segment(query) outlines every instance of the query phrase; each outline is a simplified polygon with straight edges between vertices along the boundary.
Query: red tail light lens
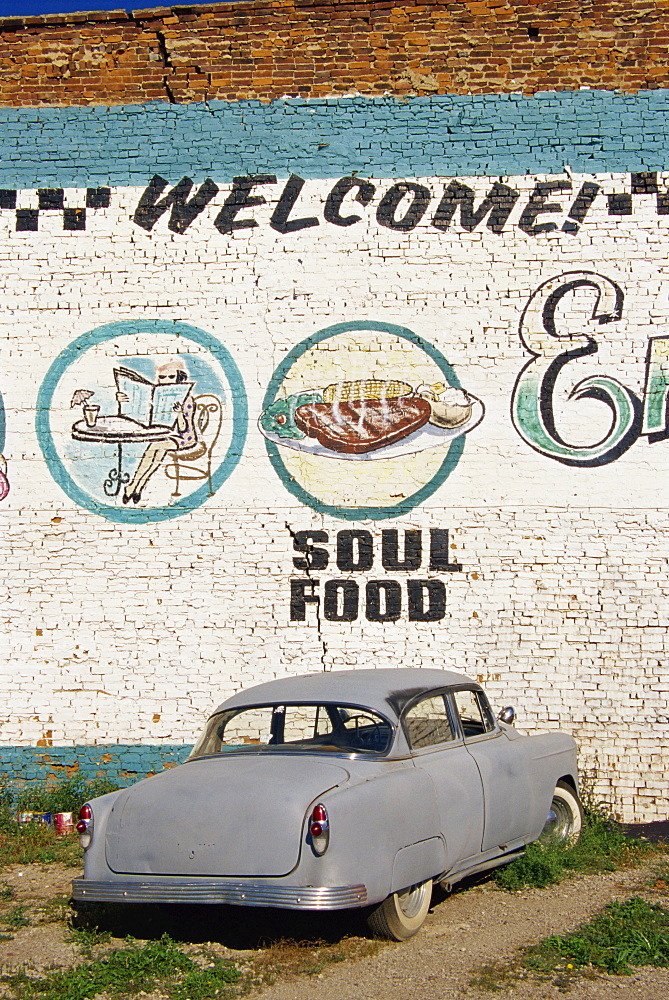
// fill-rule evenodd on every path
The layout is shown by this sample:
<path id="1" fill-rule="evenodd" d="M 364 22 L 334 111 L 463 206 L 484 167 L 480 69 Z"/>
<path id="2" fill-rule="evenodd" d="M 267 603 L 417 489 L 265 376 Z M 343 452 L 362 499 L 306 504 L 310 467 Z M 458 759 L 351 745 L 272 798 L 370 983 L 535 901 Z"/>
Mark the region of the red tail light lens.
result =
<path id="1" fill-rule="evenodd" d="M 312 847 L 315 853 L 319 856 L 323 855 L 327 849 L 329 844 L 329 823 L 327 811 L 323 804 L 320 803 L 313 808 L 309 823 L 309 831 Z"/>
<path id="2" fill-rule="evenodd" d="M 86 802 L 80 809 L 76 826 L 76 830 L 79 835 L 79 842 L 81 847 L 86 851 L 91 844 L 93 833 L 93 812 L 90 805 Z"/>

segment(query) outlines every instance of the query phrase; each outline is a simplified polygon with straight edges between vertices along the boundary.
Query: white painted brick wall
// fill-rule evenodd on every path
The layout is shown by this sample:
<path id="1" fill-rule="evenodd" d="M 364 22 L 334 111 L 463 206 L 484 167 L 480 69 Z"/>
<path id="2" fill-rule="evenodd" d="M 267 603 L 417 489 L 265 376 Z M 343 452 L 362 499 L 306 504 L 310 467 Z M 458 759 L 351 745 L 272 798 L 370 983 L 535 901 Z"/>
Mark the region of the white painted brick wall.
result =
<path id="1" fill-rule="evenodd" d="M 529 358 L 518 337 L 519 315 L 542 281 L 566 271 L 587 268 L 616 281 L 626 293 L 622 319 L 605 326 L 586 322 L 593 293 L 580 290 L 558 316 L 568 329 L 585 329 L 597 339 L 598 354 L 571 364 L 559 390 L 594 372 L 614 376 L 638 394 L 643 393 L 647 339 L 663 333 L 667 319 L 669 217 L 657 217 L 650 200 L 637 199 L 634 215 L 613 221 L 597 203 L 577 236 L 554 233 L 530 239 L 511 224 L 500 236 L 486 230 L 437 232 L 425 223 L 409 234 L 393 233 L 371 220 L 344 231 L 325 225 L 282 237 L 267 226 L 272 203 L 252 210 L 260 226 L 223 238 L 211 225 L 229 185 L 181 237 L 168 232 L 165 216 L 149 235 L 130 222 L 142 188 L 113 188 L 111 207 L 94 213 L 85 232 L 64 233 L 58 219 L 45 216 L 38 233 L 16 233 L 6 213 L 0 216 L 0 345 L 11 493 L 0 507 L 4 553 L 1 585 L 5 652 L 0 742 L 32 747 L 50 731 L 53 745 L 192 742 L 208 710 L 238 688 L 289 673 L 384 664 L 455 667 L 483 680 L 495 706 L 515 704 L 522 729 L 562 728 L 577 737 L 589 786 L 627 820 L 666 819 L 669 718 L 667 669 L 669 444 L 640 439 L 619 460 L 598 468 L 571 468 L 534 453 L 511 426 L 510 400 L 516 377 Z M 138 319 L 178 320 L 202 328 L 227 346 L 242 373 L 249 399 L 248 436 L 240 464 L 215 495 L 191 513 L 156 523 L 116 524 L 71 502 L 49 473 L 35 434 L 36 393 L 53 361 L 74 339 L 106 323 Z M 296 344 L 329 324 L 364 320 L 400 324 L 436 346 L 454 367 L 464 387 L 485 402 L 485 419 L 469 434 L 459 466 L 433 496 L 399 520 L 350 522 L 309 509 L 288 493 L 272 469 L 256 423 L 273 370 Z M 463 571 L 445 574 L 448 613 L 438 623 L 317 622 L 310 610 L 304 623 L 289 619 L 289 580 L 295 575 L 290 529 L 325 528 L 332 542 L 340 529 L 362 526 L 379 538 L 382 528 L 447 528 Z M 564 405 L 564 425 L 579 444 L 607 431 L 610 416 L 601 402 L 585 400 Z M 91 352 L 90 377 L 109 371 L 124 351 L 113 340 Z M 310 181 L 303 192 L 301 214 L 319 214 L 332 182 Z M 155 354 L 156 339 L 144 334 L 134 339 L 133 352 Z M 536 178 L 514 177 L 509 182 L 529 193 Z M 66 429 L 73 416 L 64 410 L 53 424 Z M 323 580 L 342 575 L 333 567 L 319 574 Z M 466 180 L 484 194 L 486 179 Z M 442 180 L 425 177 L 419 181 L 436 189 Z M 358 580 L 387 575 L 375 569 Z M 622 185 L 613 175 L 598 182 Z"/>

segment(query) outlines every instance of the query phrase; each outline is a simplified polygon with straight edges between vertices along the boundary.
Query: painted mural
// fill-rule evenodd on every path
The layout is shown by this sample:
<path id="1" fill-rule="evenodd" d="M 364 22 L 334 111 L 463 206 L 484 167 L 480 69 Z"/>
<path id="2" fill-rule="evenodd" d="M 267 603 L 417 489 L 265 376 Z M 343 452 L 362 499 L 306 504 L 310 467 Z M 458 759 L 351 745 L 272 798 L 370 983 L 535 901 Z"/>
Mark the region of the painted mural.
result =
<path id="1" fill-rule="evenodd" d="M 10 487 L 7 472 L 7 461 L 3 453 L 5 438 L 5 412 L 1 393 L 0 396 L 0 501 L 5 499 L 9 493 Z"/>
<path id="2" fill-rule="evenodd" d="M 421 502 L 438 488 L 458 462 L 462 453 L 462 437 L 483 421 L 484 403 L 461 387 L 456 373 L 439 351 L 408 329 L 380 322 L 364 321 L 326 328 L 295 347 L 279 365 L 269 385 L 258 425 L 267 442 L 268 455 L 283 484 L 306 505 L 346 518 L 395 516 Z"/>
<path id="3" fill-rule="evenodd" d="M 565 728 L 579 736 L 587 765 L 629 818 L 660 815 L 662 790 L 644 754 L 666 728 L 667 584 L 669 326 L 669 94 L 607 95 L 581 91 L 566 95 L 257 102 L 6 112 L 0 159 L 0 347 L 7 423 L 0 514 L 8 529 L 6 611 L 11 656 L 22 668 L 4 674 L 0 740 L 18 770 L 24 749 L 53 754 L 43 767 L 102 767 L 108 754 L 142 775 L 181 755 L 215 701 L 273 676 L 379 665 L 451 667 L 483 680 L 498 706 L 515 702 L 524 729 Z M 612 761 L 625 786 L 612 790 Z"/>
<path id="4" fill-rule="evenodd" d="M 151 519 L 177 516 L 203 503 L 228 476 L 239 459 L 241 444 L 246 432 L 245 397 L 240 375 L 228 351 L 210 335 L 184 324 L 162 324 L 151 320 L 137 323 L 119 323 L 90 332 L 68 347 L 52 366 L 40 392 L 46 406 L 38 411 L 38 432 L 47 462 L 58 483 L 80 504 L 113 520 Z"/>

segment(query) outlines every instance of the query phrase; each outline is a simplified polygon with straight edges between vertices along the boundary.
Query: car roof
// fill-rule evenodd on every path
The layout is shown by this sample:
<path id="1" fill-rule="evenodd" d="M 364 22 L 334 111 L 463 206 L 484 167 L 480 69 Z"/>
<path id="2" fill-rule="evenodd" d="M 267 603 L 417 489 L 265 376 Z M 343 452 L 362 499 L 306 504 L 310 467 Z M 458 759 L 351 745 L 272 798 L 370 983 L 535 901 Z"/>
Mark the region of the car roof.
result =
<path id="1" fill-rule="evenodd" d="M 226 700 L 216 711 L 251 705 L 289 702 L 330 702 L 347 703 L 375 709 L 384 714 L 400 715 L 404 705 L 422 692 L 463 684 L 479 685 L 463 674 L 455 671 L 423 668 L 378 668 L 321 672 L 278 679 L 241 691 Z"/>

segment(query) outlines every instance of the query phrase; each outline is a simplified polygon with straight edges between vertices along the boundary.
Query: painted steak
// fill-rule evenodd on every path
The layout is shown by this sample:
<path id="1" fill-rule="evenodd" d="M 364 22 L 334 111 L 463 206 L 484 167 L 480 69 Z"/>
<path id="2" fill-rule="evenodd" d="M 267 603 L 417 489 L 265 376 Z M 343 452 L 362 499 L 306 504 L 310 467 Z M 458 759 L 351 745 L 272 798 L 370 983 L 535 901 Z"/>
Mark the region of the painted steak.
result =
<path id="1" fill-rule="evenodd" d="M 338 452 L 358 454 L 372 451 L 401 440 L 428 422 L 431 412 L 429 403 L 421 397 L 401 396 L 396 398 L 359 400 L 349 402 L 311 403 L 298 407 L 295 414 L 295 425 L 309 437 L 314 437 L 325 447 Z"/>

